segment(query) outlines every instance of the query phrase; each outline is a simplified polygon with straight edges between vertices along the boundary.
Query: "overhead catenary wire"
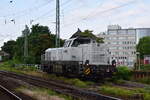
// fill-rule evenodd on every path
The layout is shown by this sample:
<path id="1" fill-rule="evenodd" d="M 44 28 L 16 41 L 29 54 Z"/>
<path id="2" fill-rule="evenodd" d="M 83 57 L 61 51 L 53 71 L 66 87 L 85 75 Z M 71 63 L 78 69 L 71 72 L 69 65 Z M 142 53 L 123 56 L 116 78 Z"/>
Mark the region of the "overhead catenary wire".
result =
<path id="1" fill-rule="evenodd" d="M 34 22 L 41 19 L 44 17 L 48 15 L 52 15 L 53 12 L 55 12 L 55 9 L 52 9 L 49 11 L 39 16 L 37 18 L 33 18 L 30 20 L 30 24 L 32 24 Z M 59 5 L 62 6 L 62 7 L 68 4 L 68 3 L 70 3 L 72 0 L 68 0 Z M 63 17 L 64 17 L 64 13 L 63 13 Z M 61 18 L 61 15 L 60 15 Z M 56 25 L 56 22 L 55 22 Z M 54 15 L 53 15 L 54 16 Z M 52 17 L 52 16 L 51 16 Z"/>
<path id="2" fill-rule="evenodd" d="M 30 22 L 36 21 L 44 17 L 44 15 L 48 15 L 49 13 L 47 12 L 40 16 L 34 19 L 34 18 L 33 19 L 30 19 Z M 107 12 L 111 10 L 116 9 L 122 7 L 122 6 L 126 6 L 127 4 L 124 4 L 118 7 L 112 8 L 105 11 L 102 11 L 102 13 L 105 13 L 107 11 Z M 67 0 L 67 1 L 65 1 L 64 3 L 61 4 L 61 6 L 63 6 L 70 2 L 71 0 Z M 81 19 L 81 20 L 85 20 L 88 19 L 90 17 L 90 14 L 87 15 L 88 16 Z M 13 18 L 14 21 L 13 21 L 15 23 L 15 20 L 17 17 L 15 17 Z M 70 25 L 73 23 L 67 24 L 67 26 Z M 5 20 L 5 23 L 7 22 L 7 20 Z M 34 7 L 34 10 L 36 7 Z M 27 10 L 24 10 L 24 11 L 27 11 Z M 51 10 L 53 12 L 54 10 Z M 30 11 L 30 13 L 33 11 Z M 93 14 L 94 12 L 91 12 Z M 15 13 L 14 15 L 18 13 Z M 91 16 L 94 16 L 95 14 Z M 39 6 L 37 6 L 38 8 Z M 101 12 L 99 12 L 100 14 Z M 51 0 L 52 1 L 52 0 Z M 129 2 L 130 3 L 130 2 Z M 43 7 L 43 6 L 42 6 Z M 33 9 L 33 8 L 32 9 Z M 21 13 L 21 12 L 20 12 Z M 23 12 L 22 12 L 23 13 Z M 51 15 L 51 14 L 50 14 Z M 22 16 L 23 16 L 23 15 Z M 19 17 L 19 16 L 18 16 Z M 21 17 L 20 17 L 21 18 Z M 12 20 L 12 19 L 11 19 Z M 8 20 L 9 21 L 9 20 Z M 80 20 L 79 20 L 80 21 Z M 78 22 L 78 21 L 77 21 Z M 65 25 L 66 26 L 66 25 Z"/>
<path id="3" fill-rule="evenodd" d="M 7 24 L 13 22 L 15 25 L 16 20 L 18 20 L 18 18 L 21 18 L 28 14 L 34 12 L 32 11 L 37 11 L 37 10 L 42 8 L 43 7 L 47 6 L 48 5 L 53 1 L 55 0 L 51 0 L 50 2 L 47 2 L 34 7 L 32 7 L 28 9 L 23 10 L 15 13 L 10 14 L 6 16 L 5 14 L 3 17 L 4 20 L 5 20 L 4 23 Z M 8 18 L 6 17 L 11 17 L 12 15 L 12 18 Z M 1 19 L 2 17 L 2 16 L 0 16 Z"/>
<path id="4" fill-rule="evenodd" d="M 46 2 L 41 4 L 40 5 L 29 8 L 19 11 L 14 13 L 8 14 L 1 16 L 0 15 L 1 18 L 5 17 L 18 16 L 20 14 L 24 14 L 31 13 L 34 9 L 36 12 L 38 8 L 39 9 L 49 4 L 53 1 L 55 0 L 51 0 L 50 2 Z"/>
<path id="5" fill-rule="evenodd" d="M 107 9 L 102 11 L 96 12 L 98 13 L 93 14 L 93 12 L 91 12 L 87 15 L 85 17 L 81 18 L 74 22 L 67 24 L 62 25 L 66 28 L 66 26 L 70 26 L 80 21 L 81 21 L 93 18 L 97 16 L 99 16 L 103 14 L 117 9 L 127 6 L 136 2 L 136 0 L 134 0 L 129 2 L 128 2 L 118 6 L 110 8 L 111 9 Z M 92 16 L 89 16 L 90 15 Z"/>
<path id="6" fill-rule="evenodd" d="M 10 23 L 11 23 L 11 20 L 14 20 L 14 24 L 15 22 L 19 17 L 20 20 L 22 16 L 23 18 L 27 13 L 31 13 L 33 10 L 37 11 L 36 7 L 37 8 L 39 9 L 45 6 L 43 5 L 44 6 L 39 5 L 39 6 L 34 7 L 24 10 L 23 11 L 25 12 L 20 12 L 22 11 L 8 15 L 7 16 L 5 15 L 6 16 L 2 18 L 5 18 L 5 24 Z M 44 17 L 44 15 L 48 15 L 50 13 L 51 16 L 54 11 L 55 13 L 55 9 L 51 9 L 51 10 L 34 19 L 35 18 L 31 18 L 30 20 L 30 24 L 33 23 L 33 22 L 38 20 Z M 67 1 L 62 3 L 61 6 L 63 6 L 70 2 L 71 1 L 73 0 L 67 0 Z M 6 21 L 6 17 L 10 16 L 13 15 L 13 19 L 7 20 Z M 50 2 L 45 5 L 46 6 L 52 2 L 53 1 L 55 0 L 51 0 Z M 2 17 L 1 15 L 0 17 Z M 30 11 L 30 9 L 31 9 L 31 10 Z M 49 12 L 49 13 L 48 14 L 48 12 Z M 18 14 L 18 15 L 17 16 L 17 14 Z M 21 14 L 22 14 L 22 15 L 21 16 Z M 54 16 L 54 15 L 53 14 L 53 16 Z M 60 14 L 60 16 L 61 16 L 61 15 Z M 7 19 L 8 19 L 8 18 L 7 17 Z"/>
<path id="7" fill-rule="evenodd" d="M 28 13 L 28 11 L 31 11 L 29 13 L 33 11 L 30 10 L 38 10 L 36 8 L 40 9 L 42 7 L 46 5 L 51 3 L 50 1 L 49 3 L 45 4 L 47 3 L 44 4 L 33 7 L 32 7 L 28 9 L 23 10 L 15 13 L 9 14 L 2 16 L 0 16 L 1 17 L 5 20 L 4 21 L 5 24 L 10 23 L 14 23 L 15 25 L 16 21 L 15 22 L 16 18 L 11 18 L 13 19 L 6 18 L 10 16 L 10 17 L 15 15 L 20 16 L 18 14 Z M 7 38 L 10 37 L 16 37 L 16 34 L 6 34 L 0 37 L 6 38 L 7 36 Z M 15 26 L 16 28 L 16 25 Z M 16 32 L 15 31 L 15 33 L 16 33 Z"/>
<path id="8" fill-rule="evenodd" d="M 50 0 L 52 1 L 49 1 L 45 3 L 43 3 L 39 5 L 29 8 L 10 14 L 7 14 L 3 16 L 0 16 L 1 17 L 2 17 L 6 20 L 2 22 L 4 23 L 4 22 L 8 23 L 8 22 L 13 24 L 13 21 L 11 21 L 12 19 L 17 20 L 19 19 L 18 18 L 18 17 L 22 18 L 22 15 L 24 18 L 24 15 L 31 13 L 34 11 L 38 11 L 36 10 L 39 9 L 43 7 L 47 6 L 53 1 L 55 0 Z M 75 22 L 67 24 L 63 24 L 64 27 L 69 26 L 80 21 L 85 21 L 94 17 L 102 14 L 116 9 L 121 8 L 121 6 L 123 7 L 128 5 L 129 4 L 124 4 L 122 5 L 121 5 L 115 8 L 108 9 L 101 11 L 95 12 L 94 10 L 92 11 L 86 16 L 80 19 Z M 41 14 L 40 16 L 36 16 L 36 18 L 30 18 L 29 20 L 29 24 L 33 19 L 33 22 L 38 21 L 40 19 L 44 20 L 43 19 L 43 17 L 46 17 L 48 15 L 52 15 L 52 12 L 56 11 L 53 9 L 48 9 L 50 10 L 46 12 L 44 11 L 46 13 Z M 72 1 L 70 0 L 66 0 L 64 3 L 63 1 L 61 5 L 63 9 L 67 9 L 65 8 L 69 6 L 66 6 Z M 11 19 L 7 18 L 9 17 L 14 17 Z M 17 23 L 15 22 L 17 24 L 18 24 L 18 21 L 17 22 Z M 131 4 L 131 2 L 128 3 Z M 93 14 L 92 16 L 90 15 Z M 75 21 L 74 19 L 73 21 Z"/>
<path id="9" fill-rule="evenodd" d="M 30 24 L 34 23 L 33 22 L 38 20 L 44 17 L 50 13 L 50 11 L 49 11 L 45 13 L 36 18 L 32 18 L 34 19 L 30 20 Z"/>
<path id="10" fill-rule="evenodd" d="M 35 19 L 33 18 L 33 20 L 30 20 L 32 22 L 38 20 L 46 16 L 45 15 L 51 14 L 50 11 L 47 12 L 36 18 Z M 13 18 L 13 19 L 8 19 L 7 16 L 5 16 L 6 18 L 4 18 L 5 19 L 4 21 L 6 25 L 6 23 L 10 23 L 12 22 L 15 23 L 15 19 L 16 19 L 16 17 Z M 14 13 L 12 15 L 16 15 L 21 13 L 24 13 L 29 10 L 29 9 L 28 10 L 24 10 L 25 12 L 19 12 L 19 13 L 16 13 L 14 14 Z M 35 9 L 33 6 L 32 9 Z M 20 25 L 17 23 L 17 25 Z M 70 1 L 68 0 L 67 2 Z M 11 16 L 11 14 L 9 16 Z M 63 3 L 64 4 L 64 3 Z M 37 6 L 36 7 L 37 7 Z M 31 8 L 30 8 L 31 9 Z M 37 9 L 36 9 L 37 10 Z M 52 11 L 52 10 L 51 10 Z M 31 12 L 31 11 L 30 11 Z M 23 24 L 22 24 L 23 25 Z"/>
<path id="11" fill-rule="evenodd" d="M 91 12 L 88 16 L 83 18 L 84 19 L 88 19 L 94 17 L 98 15 L 100 15 L 104 13 L 106 13 L 113 10 L 121 8 L 127 6 L 136 2 L 136 0 L 131 0 L 133 1 L 130 1 L 121 5 L 114 7 L 113 7 L 109 9 L 107 9 L 103 11 L 95 12 L 96 13 Z M 91 16 L 90 17 L 90 15 L 91 15 Z"/>

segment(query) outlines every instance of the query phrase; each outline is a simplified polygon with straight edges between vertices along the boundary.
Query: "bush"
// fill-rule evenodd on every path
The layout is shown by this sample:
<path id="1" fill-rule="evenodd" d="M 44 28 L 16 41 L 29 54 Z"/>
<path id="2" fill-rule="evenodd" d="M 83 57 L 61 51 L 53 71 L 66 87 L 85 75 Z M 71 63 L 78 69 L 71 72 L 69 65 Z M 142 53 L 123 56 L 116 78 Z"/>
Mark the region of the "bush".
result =
<path id="1" fill-rule="evenodd" d="M 83 88 L 87 87 L 87 86 L 86 82 L 84 82 L 78 79 L 71 79 L 70 82 L 71 83 L 78 87 Z"/>
<path id="2" fill-rule="evenodd" d="M 143 71 L 150 71 L 150 64 L 148 65 L 143 65 L 139 68 Z"/>
<path id="3" fill-rule="evenodd" d="M 134 95 L 135 91 L 133 91 L 121 88 L 117 87 L 107 86 L 102 86 L 101 88 L 100 86 L 100 91 L 105 94 L 116 96 L 127 97 Z"/>
<path id="4" fill-rule="evenodd" d="M 150 84 L 150 78 L 148 77 L 144 78 L 138 79 L 135 81 L 146 84 Z"/>
<path id="5" fill-rule="evenodd" d="M 126 97 L 127 100 L 132 98 L 130 97 L 133 97 L 138 94 L 142 94 L 144 98 L 144 100 L 149 100 L 150 98 L 150 87 L 140 88 L 130 89 L 119 87 L 112 86 L 108 86 L 104 85 L 106 86 L 101 86 L 100 88 L 100 92 L 108 95 L 112 95 L 116 97 L 121 97 L 125 99 Z"/>
<path id="6" fill-rule="evenodd" d="M 129 80 L 131 78 L 132 74 L 131 70 L 127 67 L 123 66 L 119 66 L 121 67 L 117 67 L 117 71 L 114 77 L 112 78 L 115 80 Z"/>

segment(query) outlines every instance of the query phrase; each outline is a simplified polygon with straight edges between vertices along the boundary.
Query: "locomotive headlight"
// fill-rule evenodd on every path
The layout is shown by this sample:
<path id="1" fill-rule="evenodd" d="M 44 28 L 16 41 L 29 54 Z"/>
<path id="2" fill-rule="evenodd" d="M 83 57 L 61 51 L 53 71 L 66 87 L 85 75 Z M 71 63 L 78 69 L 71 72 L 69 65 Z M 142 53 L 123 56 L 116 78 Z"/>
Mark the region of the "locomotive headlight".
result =
<path id="1" fill-rule="evenodd" d="M 107 68 L 106 72 L 110 72 L 109 68 L 108 70 Z"/>
<path id="2" fill-rule="evenodd" d="M 112 60 L 112 66 L 116 67 L 116 61 L 114 60 Z"/>
<path id="3" fill-rule="evenodd" d="M 89 66 L 89 60 L 86 60 L 85 63 L 86 66 Z"/>

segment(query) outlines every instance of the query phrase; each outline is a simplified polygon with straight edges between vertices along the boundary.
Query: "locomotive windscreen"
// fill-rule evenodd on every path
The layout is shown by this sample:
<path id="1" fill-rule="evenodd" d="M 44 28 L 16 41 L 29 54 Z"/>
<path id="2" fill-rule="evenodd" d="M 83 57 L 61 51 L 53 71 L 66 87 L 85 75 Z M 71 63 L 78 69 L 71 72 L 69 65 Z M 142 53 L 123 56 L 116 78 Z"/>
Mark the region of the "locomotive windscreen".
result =
<path id="1" fill-rule="evenodd" d="M 83 38 L 79 39 L 80 38 L 76 39 L 75 39 L 72 45 L 72 47 L 76 47 L 81 44 L 89 44 L 91 41 L 91 39 L 85 38 L 87 39 Z"/>

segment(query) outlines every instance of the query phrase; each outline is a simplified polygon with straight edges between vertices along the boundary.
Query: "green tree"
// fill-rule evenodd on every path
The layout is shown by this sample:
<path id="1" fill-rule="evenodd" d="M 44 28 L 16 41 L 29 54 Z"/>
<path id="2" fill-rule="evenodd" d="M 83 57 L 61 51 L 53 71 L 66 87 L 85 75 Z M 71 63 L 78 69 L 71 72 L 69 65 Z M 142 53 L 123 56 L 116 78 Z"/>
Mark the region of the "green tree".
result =
<path id="1" fill-rule="evenodd" d="M 16 41 L 12 40 L 5 42 L 3 46 L 1 48 L 3 49 L 1 50 L 7 53 L 9 53 L 10 57 L 11 60 L 14 55 L 14 48 L 16 45 Z"/>
<path id="2" fill-rule="evenodd" d="M 55 38 L 56 36 L 52 34 L 51 33 L 48 27 L 46 26 L 42 26 L 38 24 L 32 26 L 30 35 L 28 36 L 29 50 L 29 54 L 28 63 L 40 63 L 41 57 L 41 56 L 44 52 L 46 49 L 50 48 L 54 48 L 55 46 Z M 61 41 L 61 45 L 62 45 L 64 41 L 62 39 Z"/>
<path id="3" fill-rule="evenodd" d="M 81 36 L 88 37 L 95 39 L 98 43 L 103 43 L 103 41 L 104 43 L 103 38 L 100 38 L 94 35 L 93 32 L 94 31 L 86 30 L 83 32 L 81 32 Z"/>
<path id="4" fill-rule="evenodd" d="M 29 34 L 27 34 L 28 44 L 28 55 L 25 62 L 28 63 L 40 63 L 41 57 L 41 56 L 44 52 L 46 49 L 50 48 L 54 48 L 55 46 L 55 41 L 56 35 L 52 34 L 51 33 L 48 27 L 47 26 L 43 26 L 38 24 L 34 25 L 33 25 L 31 29 L 31 32 L 29 32 L 30 30 L 26 25 L 26 27 L 22 32 L 22 36 L 19 37 L 15 40 L 17 41 L 9 41 L 5 43 L 4 42 L 4 46 L 2 46 L 2 50 L 3 50 L 8 53 L 11 54 L 11 58 L 17 59 L 16 60 L 21 62 L 24 63 L 24 50 L 25 34 L 26 32 L 24 31 L 28 31 Z M 61 39 L 60 42 L 61 42 L 61 46 L 62 46 L 64 42 L 65 41 Z"/>
<path id="5" fill-rule="evenodd" d="M 114 80 L 129 80 L 131 78 L 132 74 L 131 70 L 126 66 L 119 66 L 121 67 L 117 67 L 117 71 L 115 75 L 113 77 Z"/>
<path id="6" fill-rule="evenodd" d="M 18 61 L 23 62 L 24 50 L 24 37 L 22 36 L 20 37 L 18 37 L 16 41 L 16 45 L 14 49 L 15 52 L 14 59 L 20 60 Z"/>
<path id="7" fill-rule="evenodd" d="M 137 51 L 140 52 L 140 57 L 143 58 L 144 58 L 144 55 L 150 55 L 150 36 L 145 37 L 141 38 L 138 45 L 137 46 Z"/>
<path id="8" fill-rule="evenodd" d="M 78 31 L 70 37 L 72 38 L 79 37 L 87 37 L 95 40 L 99 43 L 103 43 L 103 41 L 104 43 L 103 38 L 100 38 L 94 35 L 93 32 L 94 31 L 89 30 L 85 30 L 83 33 L 78 27 Z"/>
<path id="9" fill-rule="evenodd" d="M 29 35 L 33 35 L 46 34 L 50 34 L 51 33 L 48 27 L 47 26 L 43 26 L 38 24 L 34 25 L 33 25 L 31 29 L 31 34 Z"/>

